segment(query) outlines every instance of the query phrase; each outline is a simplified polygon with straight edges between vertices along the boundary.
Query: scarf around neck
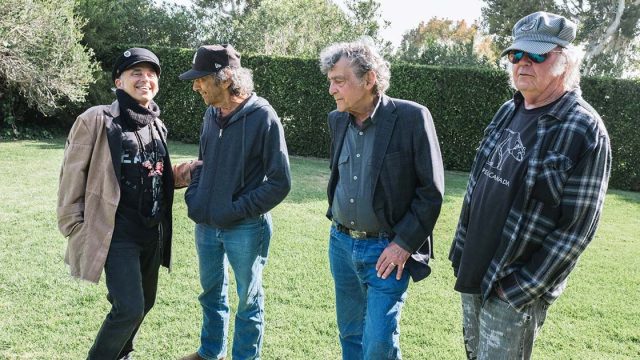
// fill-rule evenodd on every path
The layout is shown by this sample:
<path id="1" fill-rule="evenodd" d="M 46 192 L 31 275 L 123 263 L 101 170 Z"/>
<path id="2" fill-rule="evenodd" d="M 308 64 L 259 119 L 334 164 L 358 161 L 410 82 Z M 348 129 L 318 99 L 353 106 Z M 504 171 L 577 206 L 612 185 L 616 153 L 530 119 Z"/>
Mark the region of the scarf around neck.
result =
<path id="1" fill-rule="evenodd" d="M 158 118 L 160 114 L 160 110 L 157 104 L 152 99 L 150 102 L 148 108 L 143 106 L 122 89 L 117 89 L 116 94 L 121 113 L 120 115 L 127 125 L 133 129 L 138 130 L 148 125 L 153 122 L 155 118 Z"/>

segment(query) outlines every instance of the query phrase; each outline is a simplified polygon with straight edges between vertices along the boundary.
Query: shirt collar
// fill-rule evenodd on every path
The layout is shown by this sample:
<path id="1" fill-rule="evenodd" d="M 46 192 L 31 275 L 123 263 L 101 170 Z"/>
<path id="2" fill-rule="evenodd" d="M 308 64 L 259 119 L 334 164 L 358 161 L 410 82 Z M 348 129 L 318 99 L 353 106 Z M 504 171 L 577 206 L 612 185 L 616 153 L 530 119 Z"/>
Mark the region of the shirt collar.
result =
<path id="1" fill-rule="evenodd" d="M 382 96 L 378 96 L 377 102 L 375 107 L 371 114 L 363 123 L 362 129 L 364 129 L 371 125 L 376 124 L 376 116 L 380 107 L 382 100 Z M 355 117 L 351 114 L 349 114 L 350 124 L 355 127 L 358 128 L 355 124 Z"/>
<path id="2" fill-rule="evenodd" d="M 376 121 L 376 117 L 378 110 L 380 107 L 382 100 L 382 96 L 378 96 L 378 99 L 375 107 L 370 117 L 373 123 L 377 122 Z"/>
<path id="3" fill-rule="evenodd" d="M 555 101 L 554 105 L 548 109 L 544 113 L 545 115 L 549 115 L 557 119 L 564 119 L 567 113 L 571 107 L 566 105 L 575 103 L 581 96 L 581 88 L 575 88 L 577 89 L 570 90 L 564 93 L 559 99 Z M 520 91 L 516 91 L 513 98 L 516 108 L 520 105 L 524 103 L 524 98 Z"/>

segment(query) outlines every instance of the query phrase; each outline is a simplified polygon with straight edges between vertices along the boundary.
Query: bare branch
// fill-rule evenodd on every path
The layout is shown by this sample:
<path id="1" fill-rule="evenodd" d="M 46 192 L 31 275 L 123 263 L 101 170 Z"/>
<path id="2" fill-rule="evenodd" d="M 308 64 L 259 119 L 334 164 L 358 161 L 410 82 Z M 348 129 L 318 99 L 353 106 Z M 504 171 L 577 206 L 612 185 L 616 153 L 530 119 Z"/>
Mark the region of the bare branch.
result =
<path id="1" fill-rule="evenodd" d="M 585 57 L 585 71 L 588 71 L 591 67 L 593 62 L 593 58 L 598 55 L 602 53 L 608 43 L 616 33 L 620 26 L 621 19 L 625 9 L 625 0 L 618 0 L 618 4 L 615 17 L 609 26 L 605 30 L 603 34 L 596 40 L 594 46 L 586 50 Z M 636 2 L 640 2 L 640 0 L 636 0 Z"/>

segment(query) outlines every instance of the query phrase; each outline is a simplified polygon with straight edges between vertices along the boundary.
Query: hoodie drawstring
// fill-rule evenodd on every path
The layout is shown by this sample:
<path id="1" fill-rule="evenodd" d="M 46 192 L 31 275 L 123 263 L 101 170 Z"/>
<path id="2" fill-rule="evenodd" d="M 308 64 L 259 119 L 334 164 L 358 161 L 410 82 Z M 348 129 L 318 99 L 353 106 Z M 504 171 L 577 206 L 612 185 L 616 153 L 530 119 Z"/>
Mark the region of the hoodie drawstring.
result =
<path id="1" fill-rule="evenodd" d="M 245 143 L 246 123 L 246 116 L 247 118 L 246 112 L 243 117 L 242 141 L 242 146 L 241 144 L 242 150 L 242 157 L 241 172 L 241 188 L 244 188 L 245 184 L 244 185 L 245 175 Z"/>

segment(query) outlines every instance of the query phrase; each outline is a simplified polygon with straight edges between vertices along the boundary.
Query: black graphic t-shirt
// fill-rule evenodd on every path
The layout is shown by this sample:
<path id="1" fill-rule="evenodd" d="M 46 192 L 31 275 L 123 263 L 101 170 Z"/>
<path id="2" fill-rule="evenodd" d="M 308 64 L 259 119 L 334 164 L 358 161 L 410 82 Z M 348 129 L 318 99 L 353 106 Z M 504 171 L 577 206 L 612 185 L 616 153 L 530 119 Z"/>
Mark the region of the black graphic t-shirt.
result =
<path id="1" fill-rule="evenodd" d="M 501 137 L 492 153 L 486 161 L 472 194 L 468 228 L 460 265 L 457 275 L 457 279 L 454 289 L 460 292 L 472 294 L 480 294 L 481 282 L 500 243 L 504 225 L 516 195 L 524 184 L 524 179 L 528 166 L 528 160 L 531 150 L 535 144 L 537 127 L 537 119 L 551 108 L 555 103 L 527 111 L 522 104 L 517 109 L 511 121 L 502 131 Z"/>
<path id="2" fill-rule="evenodd" d="M 113 241 L 131 240 L 140 241 L 157 238 L 158 231 L 156 226 L 159 222 L 151 220 L 154 206 L 161 207 L 155 211 L 161 211 L 163 191 L 162 176 L 154 176 L 153 171 L 161 170 L 166 156 L 166 150 L 158 136 L 151 137 L 152 125 L 148 125 L 140 129 L 134 130 L 123 127 L 120 184 L 121 195 L 119 205 L 116 214 L 116 226 L 114 232 Z M 140 151 L 141 144 L 145 151 Z"/>

